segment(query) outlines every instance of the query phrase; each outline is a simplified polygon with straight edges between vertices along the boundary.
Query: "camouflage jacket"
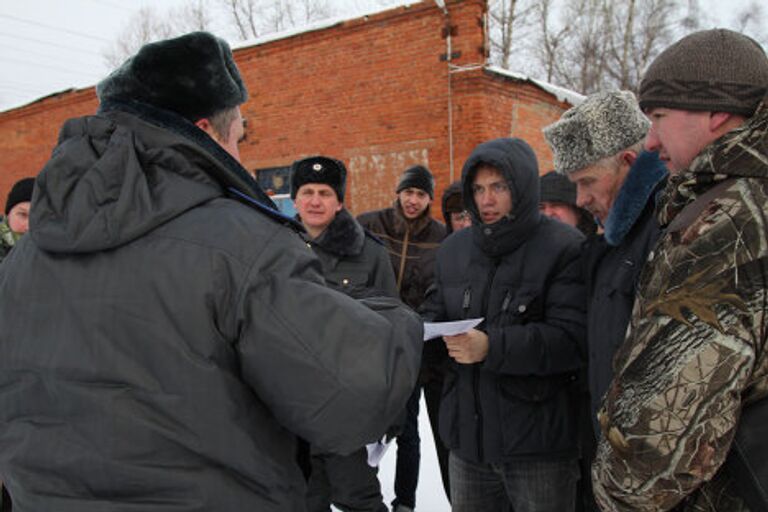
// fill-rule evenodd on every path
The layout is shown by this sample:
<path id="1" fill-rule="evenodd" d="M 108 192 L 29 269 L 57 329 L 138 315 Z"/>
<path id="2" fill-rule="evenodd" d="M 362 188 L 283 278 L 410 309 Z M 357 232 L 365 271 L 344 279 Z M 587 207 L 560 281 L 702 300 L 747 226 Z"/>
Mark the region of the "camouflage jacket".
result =
<path id="1" fill-rule="evenodd" d="M 15 244 L 19 237 L 16 233 L 12 232 L 7 222 L 7 217 L 0 217 L 0 261 L 2 261 Z"/>
<path id="2" fill-rule="evenodd" d="M 604 511 L 747 511 L 726 471 L 720 471 L 729 450 L 743 404 L 768 395 L 768 355 L 765 350 L 768 318 L 768 149 L 768 99 L 748 122 L 707 146 L 686 171 L 671 178 L 657 208 L 661 225 L 667 229 L 650 255 L 641 277 L 627 338 L 614 360 L 615 376 L 599 414 L 602 433 L 593 470 L 595 496 Z M 729 182 L 691 221 L 674 230 L 669 225 L 684 207 L 725 179 Z"/>

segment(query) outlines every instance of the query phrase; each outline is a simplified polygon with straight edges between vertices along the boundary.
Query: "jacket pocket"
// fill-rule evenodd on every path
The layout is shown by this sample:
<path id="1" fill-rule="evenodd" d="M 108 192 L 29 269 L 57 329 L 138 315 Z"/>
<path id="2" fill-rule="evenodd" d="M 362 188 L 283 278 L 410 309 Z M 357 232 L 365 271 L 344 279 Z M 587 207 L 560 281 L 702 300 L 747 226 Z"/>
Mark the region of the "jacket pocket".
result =
<path id="1" fill-rule="evenodd" d="M 531 290 L 522 289 L 515 292 L 510 290 L 505 293 L 500 306 L 500 325 L 523 325 L 528 323 L 542 320 L 544 318 L 542 301 L 539 293 Z"/>

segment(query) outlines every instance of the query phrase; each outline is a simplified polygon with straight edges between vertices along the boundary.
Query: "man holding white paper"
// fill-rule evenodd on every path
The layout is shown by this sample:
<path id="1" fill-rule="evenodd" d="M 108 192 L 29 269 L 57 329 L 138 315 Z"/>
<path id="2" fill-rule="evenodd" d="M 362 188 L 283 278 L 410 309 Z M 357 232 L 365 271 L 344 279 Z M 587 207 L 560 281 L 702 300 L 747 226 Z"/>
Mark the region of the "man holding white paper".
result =
<path id="1" fill-rule="evenodd" d="M 520 139 L 498 139 L 478 145 L 463 167 L 462 178 L 466 207 L 473 217 L 473 226 L 446 239 L 438 251 L 435 278 L 423 309 L 424 320 L 439 322 L 478 318 L 484 321 L 460 334 L 443 337 L 453 364 L 446 378 L 440 417 L 440 435 L 449 449 L 452 511 L 499 510 L 562 512 L 574 510 L 578 472 L 577 419 L 574 380 L 583 360 L 584 316 L 584 292 L 577 263 L 582 236 L 576 229 L 540 215 L 538 169 L 536 158 L 529 145 Z"/>

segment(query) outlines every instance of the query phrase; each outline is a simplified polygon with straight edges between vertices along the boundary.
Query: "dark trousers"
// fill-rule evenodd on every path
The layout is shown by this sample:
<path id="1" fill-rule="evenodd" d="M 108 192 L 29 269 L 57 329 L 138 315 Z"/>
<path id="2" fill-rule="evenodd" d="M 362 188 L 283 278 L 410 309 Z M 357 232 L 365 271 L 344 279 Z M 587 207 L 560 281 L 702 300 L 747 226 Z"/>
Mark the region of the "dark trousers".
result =
<path id="1" fill-rule="evenodd" d="M 511 510 L 515 512 L 573 512 L 575 508 L 577 481 L 579 477 L 577 460 L 549 461 L 519 461 L 512 463 L 476 463 L 463 460 L 454 453 L 450 453 L 450 469 L 452 489 L 452 512 L 496 511 L 503 512 Z"/>
<path id="2" fill-rule="evenodd" d="M 367 464 L 367 450 L 363 448 L 347 456 L 328 454 L 318 455 L 314 453 L 311 457 L 311 474 L 308 482 L 307 497 L 307 512 L 329 512 L 331 504 L 344 512 L 387 512 L 387 508 L 383 501 L 376 469 Z"/>
<path id="3" fill-rule="evenodd" d="M 423 388 L 427 411 L 433 436 L 444 489 L 449 500 L 450 496 L 448 457 L 449 453 L 439 437 L 438 423 L 444 376 L 438 369 L 427 366 L 422 368 L 418 385 L 407 402 L 405 422 L 402 431 L 397 437 L 397 456 L 394 488 L 395 494 L 395 499 L 392 504 L 393 508 L 400 504 L 415 509 L 416 491 L 418 483 L 420 463 L 420 437 L 418 427 L 419 403 L 422 388 Z"/>

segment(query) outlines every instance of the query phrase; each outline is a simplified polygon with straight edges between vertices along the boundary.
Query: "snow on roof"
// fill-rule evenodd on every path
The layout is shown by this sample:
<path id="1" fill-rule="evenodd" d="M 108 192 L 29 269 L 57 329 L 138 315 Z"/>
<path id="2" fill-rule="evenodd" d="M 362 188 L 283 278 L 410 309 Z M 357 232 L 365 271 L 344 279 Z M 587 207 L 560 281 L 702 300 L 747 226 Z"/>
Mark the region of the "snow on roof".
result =
<path id="1" fill-rule="evenodd" d="M 401 7 L 407 8 L 421 1 L 401 0 L 389 4 L 374 11 L 368 10 L 359 10 L 345 14 L 337 17 L 329 18 L 305 25 L 278 32 L 266 34 L 262 36 L 245 40 L 231 45 L 232 50 L 240 49 L 259 45 L 278 40 L 292 37 L 301 34 L 326 29 L 343 23 L 349 21 L 378 14 L 386 11 Z"/>
<path id="2" fill-rule="evenodd" d="M 578 105 L 584 101 L 585 96 L 571 90 L 558 86 L 514 72 L 508 70 L 497 66 L 487 66 L 484 68 L 490 72 L 509 77 L 516 80 L 530 82 L 554 96 L 560 101 L 569 103 L 573 106 Z"/>

